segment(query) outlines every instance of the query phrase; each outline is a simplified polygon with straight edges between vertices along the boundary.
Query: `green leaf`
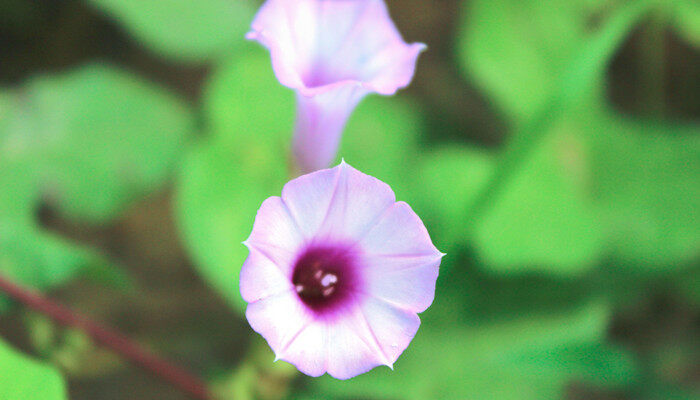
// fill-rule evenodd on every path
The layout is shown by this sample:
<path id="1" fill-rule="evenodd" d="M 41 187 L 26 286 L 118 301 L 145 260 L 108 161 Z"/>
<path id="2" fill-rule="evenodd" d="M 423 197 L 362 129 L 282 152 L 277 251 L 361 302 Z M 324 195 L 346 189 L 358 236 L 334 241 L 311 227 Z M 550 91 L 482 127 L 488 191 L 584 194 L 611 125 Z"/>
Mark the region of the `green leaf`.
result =
<path id="1" fill-rule="evenodd" d="M 589 112 L 601 109 L 601 81 L 607 63 L 623 40 L 636 24 L 651 8 L 654 3 L 649 0 L 639 0 L 620 7 L 603 25 L 601 29 L 586 42 L 580 51 L 576 52 L 557 79 L 554 92 L 547 97 L 547 102 L 537 110 L 535 114 L 517 127 L 499 159 L 495 170 L 489 182 L 470 207 L 467 222 L 471 222 L 483 212 L 509 181 L 512 176 L 517 173 L 543 143 L 547 137 L 562 120 L 581 114 L 576 120 L 585 122 L 585 115 Z"/>
<path id="2" fill-rule="evenodd" d="M 478 0 L 467 3 L 458 40 L 459 61 L 464 70 L 474 79 L 476 84 L 489 95 L 509 118 L 516 121 L 527 119 L 540 109 L 555 89 L 556 81 L 562 70 L 586 39 L 587 8 L 582 1 L 561 0 L 550 2 L 524 2 L 516 0 Z"/>
<path id="3" fill-rule="evenodd" d="M 401 200 L 411 201 L 413 194 L 409 188 L 411 181 L 415 175 L 419 154 L 418 143 L 424 128 L 423 116 L 418 106 L 400 95 L 389 97 L 372 95 L 362 101 L 351 117 L 343 135 L 337 162 L 342 158 L 352 166 L 389 184 Z M 406 160 L 417 160 L 411 163 Z"/>
<path id="4" fill-rule="evenodd" d="M 618 266 L 633 266 L 639 270 L 658 271 L 687 266 L 700 256 L 700 231 L 696 216 L 700 214 L 700 144 L 697 137 L 698 126 L 675 126 L 670 123 L 630 120 L 604 112 L 600 113 L 590 110 L 578 112 L 578 117 L 565 117 L 544 136 L 546 140 L 511 179 L 478 222 L 475 239 L 476 250 L 489 267 L 499 271 L 528 270 L 532 269 L 561 274 L 582 272 L 606 255 Z"/>
<path id="5" fill-rule="evenodd" d="M 478 222 L 474 238 L 476 250 L 487 266 L 500 272 L 510 272 L 531 269 L 564 275 L 579 274 L 595 264 L 602 254 L 602 233 L 599 227 L 598 217 L 588 198 L 588 172 L 590 168 L 587 156 L 587 145 L 581 138 L 581 131 L 571 124 L 562 122 L 548 136 L 547 140 L 513 176 L 507 185 Z"/>
<path id="6" fill-rule="evenodd" d="M 620 347 L 601 342 L 590 342 L 559 347 L 540 352 L 536 351 L 526 352 L 520 355 L 513 361 L 522 371 L 527 370 L 534 375 L 541 374 L 556 377 L 564 382 L 582 381 L 592 386 L 615 387 L 623 387 L 632 383 L 638 377 L 637 360 L 629 353 L 625 351 Z"/>
<path id="7" fill-rule="evenodd" d="M 176 197 L 176 209 L 178 224 L 188 250 L 202 276 L 238 309 L 243 310 L 245 305 L 239 293 L 238 280 L 240 269 L 247 255 L 247 249 L 241 244 L 250 233 L 257 210 L 265 198 L 280 194 L 287 175 L 287 151 L 293 119 L 293 93 L 278 84 L 272 72 L 269 59 L 264 50 L 260 49 L 247 56 L 221 65 L 215 71 L 207 87 L 204 106 L 209 119 L 211 138 L 195 146 L 185 160 L 179 176 Z"/>
<path id="8" fill-rule="evenodd" d="M 461 245 L 465 245 L 467 241 L 467 229 L 458 221 L 466 221 L 467 207 L 474 199 L 492 174 L 495 160 L 493 154 L 481 149 L 452 145 L 437 149 L 424 156 L 420 161 L 418 176 L 414 181 L 414 194 L 416 198 L 415 209 L 424 220 L 434 238 L 437 247 L 449 253 Z"/>
<path id="9" fill-rule="evenodd" d="M 0 197 L 0 220 L 5 221 L 5 224 L 0 224 L 0 237 L 3 233 L 8 235 L 12 233 L 7 227 L 10 223 L 19 224 L 28 224 L 32 219 L 32 215 L 38 196 L 38 191 L 35 184 L 36 180 L 35 174 L 27 167 L 20 163 L 11 161 L 9 157 L 0 157 Z"/>
<path id="10" fill-rule="evenodd" d="M 0 397 L 4 400 L 60 400 L 67 399 L 67 391 L 65 383 L 57 371 L 50 367 L 27 357 L 13 349 L 4 342 L 0 341 Z"/>
<path id="11" fill-rule="evenodd" d="M 600 12 L 598 2 L 583 0 L 573 1 L 561 0 L 543 3 L 520 2 L 516 0 L 482 0 L 468 3 L 458 42 L 458 53 L 463 69 L 516 125 L 548 113 L 564 106 L 560 101 L 571 102 L 582 96 L 588 95 L 591 89 L 590 78 L 601 78 L 604 68 L 624 38 L 645 13 L 653 9 L 655 2 L 650 0 L 622 2 L 616 7 L 612 7 L 610 14 L 598 28 L 591 29 L 590 18 L 594 12 Z"/>
<path id="12" fill-rule="evenodd" d="M 2 236 L 0 243 L 3 255 L 0 259 L 0 270 L 22 283 L 41 288 L 53 286 L 65 282 L 78 271 L 89 266 L 104 263 L 101 257 L 87 249 L 76 246 L 55 236 L 40 232 L 20 226 L 15 226 L 15 235 Z"/>
<path id="13" fill-rule="evenodd" d="M 96 252 L 69 242 L 53 234 L 41 230 L 37 225 L 35 214 L 38 198 L 34 176 L 18 165 L 0 160 L 0 168 L 3 172 L 0 176 L 0 272 L 14 279 L 19 283 L 37 288 L 45 288 L 63 283 L 78 273 L 84 273 L 92 277 L 100 277 L 102 282 L 123 287 L 128 285 L 128 278 L 112 264 Z M 0 299 L 0 305 L 4 306 L 4 299 Z"/>
<path id="14" fill-rule="evenodd" d="M 688 41 L 689 43 L 697 48 L 700 47 L 700 5 L 697 1 L 689 0 L 676 0 L 668 2 L 671 9 L 672 25 L 676 32 Z"/>
<path id="15" fill-rule="evenodd" d="M 598 261 L 603 249 L 598 217 L 590 200 L 590 167 L 588 143 L 582 138 L 589 132 L 563 119 L 547 135 L 548 139 L 518 170 L 474 226 L 469 227 L 454 221 L 467 221 L 469 207 L 491 178 L 495 167 L 494 156 L 483 151 L 467 149 L 447 149 L 436 152 L 425 159 L 421 168 L 418 210 L 425 210 L 429 226 L 434 224 L 437 243 L 444 241 L 448 247 L 466 243 L 469 238 L 477 254 L 488 268 L 501 272 L 536 270 L 563 275 L 580 274 Z"/>
<path id="16" fill-rule="evenodd" d="M 224 56 L 239 49 L 245 41 L 244 36 L 253 18 L 257 2 L 252 0 L 200 0 L 196 1 L 184 0 L 89 0 L 93 5 L 110 15 L 123 25 L 131 34 L 161 55 L 175 59 L 190 62 L 201 62 Z"/>
<path id="17" fill-rule="evenodd" d="M 593 156 L 595 191 L 610 239 L 612 255 L 616 261 L 657 270 L 687 265 L 700 257 L 700 170 L 700 140 L 697 135 L 699 126 L 679 126 L 611 117 L 601 121 L 599 128 L 591 131 L 591 140 L 594 145 Z"/>
<path id="18" fill-rule="evenodd" d="M 37 288 L 45 288 L 63 283 L 80 273 L 85 277 L 122 288 L 130 285 L 127 276 L 97 252 L 63 239 L 40 228 L 36 213 L 41 202 L 45 201 L 70 219 L 94 223 L 104 223 L 114 218 L 134 200 L 151 192 L 165 182 L 193 126 L 193 118 L 186 106 L 169 94 L 124 72 L 106 66 L 89 65 L 61 75 L 40 77 L 32 80 L 15 92 L 4 92 L 0 97 L 0 225 L 0 271 L 22 284 Z"/>
<path id="19" fill-rule="evenodd" d="M 274 155 L 285 157 L 288 150 L 294 116 L 294 98 L 293 91 L 280 85 L 273 73 L 269 55 L 267 50 L 256 44 L 250 43 L 246 49 L 244 56 L 232 58 L 217 65 L 205 88 L 203 103 L 207 123 L 213 137 L 218 138 L 228 143 L 235 143 L 239 145 L 254 146 L 260 142 L 261 150 L 268 144 L 274 143 L 279 147 Z M 247 153 L 249 149 L 238 149 L 240 153 Z"/>
<path id="20" fill-rule="evenodd" d="M 286 176 L 285 159 L 275 158 L 275 152 L 270 149 L 264 152 L 264 145 L 260 142 L 256 148 L 251 148 L 251 154 L 247 157 L 240 154 L 241 148 L 227 145 L 219 141 L 205 142 L 193 149 L 184 162 L 177 187 L 176 209 L 179 228 L 199 273 L 228 300 L 241 311 L 246 306 L 239 294 L 238 281 L 240 270 L 248 252 L 242 243 L 250 233 L 257 210 L 265 198 L 280 194 Z"/>
<path id="21" fill-rule="evenodd" d="M 36 170 L 39 185 L 49 201 L 71 219 L 103 223 L 113 218 L 134 200 L 158 188 L 168 176 L 184 145 L 186 138 L 193 130 L 193 118 L 186 106 L 168 93 L 155 86 L 117 69 L 103 65 L 92 64 L 61 75 L 40 77 L 29 82 L 17 96 L 14 112 L 0 129 L 0 154 L 5 154 L 12 159 L 23 160 L 26 167 Z"/>
<path id="22" fill-rule="evenodd" d="M 498 269 L 510 271 L 523 268 L 532 268 L 570 275 L 582 272 L 596 261 L 600 254 L 600 240 L 593 208 L 587 206 L 585 179 L 588 168 L 585 156 L 587 143 L 580 138 L 591 112 L 598 110 L 600 81 L 607 62 L 624 38 L 653 4 L 649 1 L 627 3 L 615 11 L 595 34 L 576 51 L 556 78 L 556 85 L 536 113 L 520 124 L 504 150 L 489 181 L 469 206 L 465 222 L 467 230 L 476 228 L 475 237 L 480 254 L 490 264 Z M 516 226 L 524 228 L 522 236 L 510 223 L 510 218 L 520 222 Z M 511 252 L 505 248 L 519 243 L 523 246 Z M 539 220 L 539 212 L 545 213 Z"/>

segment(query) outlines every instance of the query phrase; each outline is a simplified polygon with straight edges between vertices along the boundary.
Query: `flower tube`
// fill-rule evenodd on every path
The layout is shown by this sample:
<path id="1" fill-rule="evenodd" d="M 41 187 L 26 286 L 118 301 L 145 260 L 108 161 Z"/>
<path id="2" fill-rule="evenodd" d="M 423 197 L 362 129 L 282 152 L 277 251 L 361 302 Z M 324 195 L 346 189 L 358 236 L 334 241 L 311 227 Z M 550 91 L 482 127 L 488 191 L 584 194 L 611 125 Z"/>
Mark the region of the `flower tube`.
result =
<path id="1" fill-rule="evenodd" d="M 417 57 L 427 47 L 421 43 L 408 44 L 404 41 L 393 23 L 383 0 L 267 0 L 256 15 L 247 38 L 256 40 L 270 50 L 274 72 L 282 84 L 295 90 L 297 95 L 297 118 L 293 141 L 293 151 L 299 170 L 305 173 L 328 167 L 335 158 L 344 126 L 353 110 L 365 95 L 372 93 L 391 95 L 409 84 L 414 74 Z"/>

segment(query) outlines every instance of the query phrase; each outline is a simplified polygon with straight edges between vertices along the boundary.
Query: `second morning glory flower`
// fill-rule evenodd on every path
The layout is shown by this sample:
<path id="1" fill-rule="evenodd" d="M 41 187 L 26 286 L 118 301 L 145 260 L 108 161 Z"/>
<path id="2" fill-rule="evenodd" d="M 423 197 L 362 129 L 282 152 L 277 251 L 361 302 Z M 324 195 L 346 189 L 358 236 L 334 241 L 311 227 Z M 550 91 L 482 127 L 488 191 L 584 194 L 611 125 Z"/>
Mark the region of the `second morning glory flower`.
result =
<path id="1" fill-rule="evenodd" d="M 416 334 L 420 321 L 417 315 L 432 304 L 442 254 L 435 248 L 423 223 L 405 202 L 396 202 L 394 194 L 388 185 L 351 167 L 343 162 L 339 166 L 302 176 L 286 184 L 280 197 L 271 197 L 264 201 L 257 214 L 251 235 L 245 243 L 250 252 L 241 270 L 240 284 L 241 294 L 248 304 L 246 316 L 252 328 L 265 338 L 278 358 L 290 362 L 306 375 L 319 376 L 325 373 L 340 379 L 347 379 L 368 371 L 378 365 L 392 366 Z"/>
<path id="2" fill-rule="evenodd" d="M 355 107 L 365 95 L 372 92 L 390 96 L 400 88 L 407 86 L 412 79 L 418 55 L 426 46 L 420 43 L 409 44 L 404 41 L 393 23 L 383 0 L 267 0 L 257 14 L 247 37 L 258 41 L 270 50 L 274 70 L 279 82 L 297 91 L 297 119 L 294 136 L 293 150 L 299 169 L 304 173 L 327 167 L 335 158 L 344 126 Z"/>

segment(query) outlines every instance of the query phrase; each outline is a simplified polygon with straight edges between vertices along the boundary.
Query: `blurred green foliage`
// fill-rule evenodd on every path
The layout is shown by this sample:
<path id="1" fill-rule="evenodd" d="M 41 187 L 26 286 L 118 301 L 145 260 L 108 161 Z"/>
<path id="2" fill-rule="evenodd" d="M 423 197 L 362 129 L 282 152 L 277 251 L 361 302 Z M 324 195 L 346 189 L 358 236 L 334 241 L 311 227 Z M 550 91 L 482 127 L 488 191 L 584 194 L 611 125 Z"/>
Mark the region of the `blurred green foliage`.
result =
<path id="1" fill-rule="evenodd" d="M 251 221 L 263 200 L 271 195 L 279 193 L 287 175 L 288 132 L 293 120 L 293 95 L 278 84 L 269 67 L 269 61 L 261 50 L 253 54 L 241 57 L 219 67 L 210 78 L 204 98 L 204 108 L 210 133 L 186 158 L 179 177 L 176 204 L 178 221 L 187 246 L 195 258 L 197 267 L 204 277 L 241 311 L 246 309 L 238 288 L 238 279 L 240 268 L 247 255 L 247 250 L 242 244 L 252 228 Z"/>
<path id="2" fill-rule="evenodd" d="M 529 118 L 543 107 L 555 89 L 558 77 L 586 40 L 586 15 L 590 6 L 582 1 L 557 0 L 550 2 L 527 2 L 512 0 L 463 2 L 466 7 L 458 47 L 462 66 L 469 75 L 476 77 L 475 81 L 492 99 L 508 117 L 518 122 Z"/>
<path id="3" fill-rule="evenodd" d="M 115 18 L 133 35 L 157 52 L 164 56 L 185 62 L 202 62 L 223 57 L 242 47 L 242 39 L 255 12 L 258 2 L 254 0 L 200 0 L 194 1 L 172 0 L 88 0 L 92 4 Z"/>
<path id="4" fill-rule="evenodd" d="M 363 101 L 350 120 L 338 154 L 351 165 L 386 182 L 423 217 L 438 248 L 448 253 L 441 268 L 435 304 L 422 315 L 423 326 L 392 372 L 382 367 L 349 381 L 306 378 L 289 398 L 454 399 L 554 399 L 563 397 L 573 381 L 597 388 L 620 390 L 640 399 L 692 398 L 692 389 L 677 387 L 649 374 L 654 357 L 645 358 L 609 340 L 610 321 L 618 311 L 644 297 L 652 284 L 670 288 L 698 307 L 698 262 L 700 258 L 700 128 L 696 123 L 619 114 L 606 97 L 606 69 L 629 35 L 654 17 L 698 49 L 700 26 L 698 4 L 690 0 L 658 1 L 587 0 L 567 1 L 465 0 L 454 48 L 463 78 L 479 89 L 509 126 L 508 138 L 501 148 L 492 149 L 466 143 L 427 143 L 426 107 L 416 98 L 403 94 L 391 98 L 372 96 Z M 257 5 L 256 1 L 89 0 L 154 52 L 178 62 L 211 64 L 197 110 L 156 85 L 107 64 L 91 64 L 71 71 L 32 78 L 20 87 L 0 91 L 0 271 L 30 285 L 43 288 L 63 283 L 81 271 L 112 281 L 121 279 L 113 263 L 94 251 L 43 229 L 36 212 L 45 203 L 71 221 L 101 225 L 115 220 L 129 205 L 166 184 L 175 168 L 175 215 L 180 235 L 198 273 L 241 314 L 245 307 L 238 290 L 238 272 L 248 252 L 241 243 L 249 235 L 257 209 L 266 197 L 278 195 L 290 175 L 289 149 L 294 117 L 294 94 L 275 79 L 266 50 L 242 40 Z M 5 359 L 20 366 L 17 379 L 46 379 L 52 393 L 64 393 L 58 376 L 0 346 L 0 378 Z M 233 389 L 239 399 L 263 378 L 255 364 L 273 361 L 257 354 L 238 367 Z M 14 398 L 1 392 L 15 386 L 0 384 L 0 398 Z"/>
<path id="5" fill-rule="evenodd" d="M 417 196 L 415 207 L 420 211 L 422 217 L 431 228 L 431 235 L 440 246 L 441 250 L 449 254 L 459 251 L 460 247 L 467 244 L 467 228 L 464 223 L 455 223 L 455 221 L 464 221 L 469 207 L 492 176 L 496 160 L 492 151 L 472 147 L 452 145 L 428 151 L 421 158 L 415 182 L 417 192 L 421 190 L 425 193 L 434 193 L 434 196 Z"/>
<path id="6" fill-rule="evenodd" d="M 153 85 L 115 68 L 94 64 L 60 75 L 38 77 L 29 81 L 21 88 L 4 92 L 0 134 L 0 260 L 0 270 L 28 285 L 42 287 L 58 284 L 78 273 L 103 281 L 124 284 L 124 276 L 112 263 L 94 251 L 53 234 L 40 227 L 37 212 L 41 203 L 47 203 L 71 220 L 92 223 L 104 223 L 117 217 L 132 201 L 157 189 L 165 180 L 193 128 L 193 118 L 185 104 Z"/>
<path id="7" fill-rule="evenodd" d="M 0 398 L 7 400 L 59 400 L 68 399 L 66 385 L 57 370 L 21 355 L 4 342 L 0 340 Z"/>
<path id="8" fill-rule="evenodd" d="M 506 273 L 520 271 L 525 268 L 534 268 L 550 273 L 567 275 L 574 274 L 591 265 L 600 258 L 601 235 L 594 215 L 585 195 L 584 167 L 581 152 L 581 142 L 565 127 L 561 127 L 562 134 L 553 134 L 545 139 L 517 172 L 484 214 L 475 231 L 474 243 L 485 263 L 496 270 Z"/>
<path id="9" fill-rule="evenodd" d="M 697 2 L 686 0 L 677 0 L 673 1 L 669 1 L 667 5 L 669 8 L 663 11 L 669 14 L 671 21 L 671 26 L 691 44 L 697 47 L 700 46 L 700 6 Z"/>
<path id="10" fill-rule="evenodd" d="M 572 380 L 585 380 L 606 386 L 625 385 L 635 374 L 634 363 L 624 351 L 602 344 L 608 313 L 603 306 L 590 304 L 579 309 L 559 314 L 527 315 L 514 319 L 476 324 L 468 328 L 453 323 L 442 327 L 426 326 L 416 337 L 413 344 L 402 357 L 401 365 L 393 372 L 385 368 L 361 376 L 342 384 L 327 376 L 313 382 L 324 398 L 362 398 L 441 399 L 554 399 L 563 396 L 565 386 Z"/>
<path id="11" fill-rule="evenodd" d="M 700 230 L 695 211 L 700 208 L 697 179 L 700 175 L 700 149 L 696 126 L 682 127 L 660 123 L 626 121 L 615 114 L 601 97 L 604 67 L 622 40 L 651 7 L 652 2 L 633 2 L 621 8 L 589 38 L 568 39 L 551 48 L 542 49 L 543 41 L 509 35 L 484 37 L 469 30 L 464 31 L 463 60 L 477 81 L 502 102 L 516 125 L 515 138 L 502 156 L 500 182 L 512 177 L 495 197 L 476 228 L 475 244 L 486 263 L 505 271 L 525 267 L 544 268 L 554 273 L 576 272 L 595 265 L 602 255 L 620 256 L 617 261 L 660 266 L 684 265 L 697 258 L 700 247 Z M 541 26 L 576 17 L 583 25 L 587 21 L 583 3 L 563 2 L 560 7 L 518 9 L 522 3 L 505 1 L 497 2 L 473 2 L 466 25 L 473 29 L 483 23 L 509 27 L 514 20 Z M 542 71 L 538 63 L 547 63 L 550 70 L 544 75 L 529 74 L 527 79 L 518 76 L 524 63 L 533 70 Z M 513 90 L 500 92 L 504 81 L 490 78 L 493 69 L 506 68 L 499 75 L 514 80 L 505 85 Z M 562 31 L 554 40 L 571 34 Z M 530 55 L 519 56 L 515 48 Z M 533 63 L 528 57 L 540 53 Z M 536 100 L 540 92 L 545 100 Z"/>
<path id="12" fill-rule="evenodd" d="M 615 115 L 593 121 L 599 123 L 595 131 L 606 133 L 592 136 L 590 162 L 601 214 L 608 234 L 611 255 L 617 262 L 631 266 L 664 270 L 675 267 L 682 267 L 697 260 L 700 243 L 700 223 L 698 211 L 700 207 L 700 139 L 697 126 L 665 124 L 651 121 L 635 121 Z"/>
<path id="13" fill-rule="evenodd" d="M 16 109 L 9 112 L 7 123 L 6 155 L 35 169 L 37 177 L 46 188 L 48 199 L 68 217 L 98 223 L 106 221 L 114 217 L 134 199 L 142 196 L 163 181 L 185 143 L 186 136 L 193 130 L 192 119 L 186 106 L 176 98 L 122 71 L 102 65 L 89 65 L 64 75 L 39 78 L 30 82 L 17 94 Z"/>

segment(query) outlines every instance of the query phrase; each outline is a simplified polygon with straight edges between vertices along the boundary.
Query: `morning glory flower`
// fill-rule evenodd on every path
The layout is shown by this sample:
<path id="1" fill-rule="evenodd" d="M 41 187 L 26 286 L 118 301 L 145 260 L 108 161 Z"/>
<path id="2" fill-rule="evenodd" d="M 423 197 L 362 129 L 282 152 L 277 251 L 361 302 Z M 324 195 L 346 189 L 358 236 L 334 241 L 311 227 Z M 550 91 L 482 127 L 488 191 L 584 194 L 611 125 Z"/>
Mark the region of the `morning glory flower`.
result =
<path id="1" fill-rule="evenodd" d="M 293 141 L 293 150 L 300 172 L 305 173 L 328 167 L 336 155 L 341 135 L 347 120 L 356 106 L 365 95 L 372 93 L 391 95 L 409 84 L 414 74 L 417 57 L 426 47 L 422 43 L 406 44 L 393 23 L 383 0 L 267 0 L 256 16 L 247 38 L 256 40 L 270 50 L 274 72 L 282 84 L 295 90 L 297 94 L 297 118 Z"/>
<path id="2" fill-rule="evenodd" d="M 417 314 L 425 310 L 433 301 L 439 266 L 443 254 L 435 248 L 423 223 L 406 202 L 396 202 L 394 193 L 388 185 L 343 163 L 338 166 L 305 175 L 288 182 L 283 188 L 281 197 L 271 197 L 264 201 L 257 214 L 251 235 L 244 243 L 250 251 L 241 271 L 240 290 L 247 305 L 246 316 L 252 328 L 266 339 L 277 358 L 293 363 L 302 373 L 315 377 L 327 373 L 336 378 L 348 379 L 380 365 L 391 367 L 413 338 L 420 324 Z"/>

